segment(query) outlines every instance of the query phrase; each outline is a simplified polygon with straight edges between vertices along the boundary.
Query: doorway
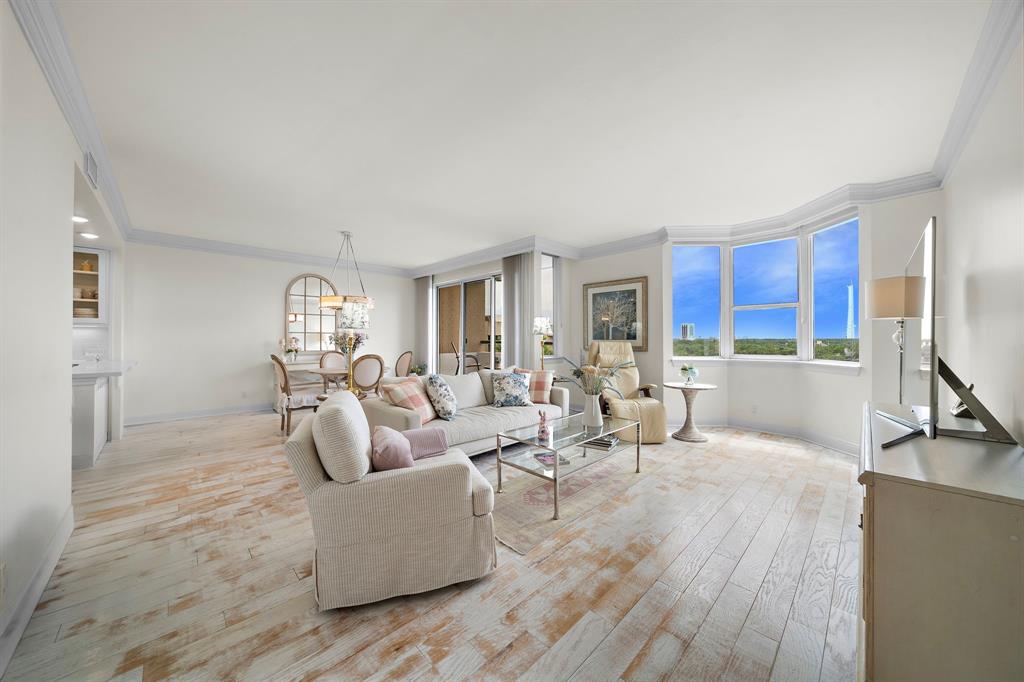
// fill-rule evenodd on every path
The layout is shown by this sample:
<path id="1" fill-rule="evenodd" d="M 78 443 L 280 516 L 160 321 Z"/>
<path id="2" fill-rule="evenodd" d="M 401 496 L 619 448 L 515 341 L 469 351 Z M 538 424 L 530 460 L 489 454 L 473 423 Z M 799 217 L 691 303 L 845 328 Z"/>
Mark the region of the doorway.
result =
<path id="1" fill-rule="evenodd" d="M 463 374 L 490 368 L 501 368 L 501 326 L 503 289 L 500 274 L 486 277 L 462 281 L 437 287 L 437 344 L 435 350 L 435 365 L 439 373 L 448 375 Z"/>

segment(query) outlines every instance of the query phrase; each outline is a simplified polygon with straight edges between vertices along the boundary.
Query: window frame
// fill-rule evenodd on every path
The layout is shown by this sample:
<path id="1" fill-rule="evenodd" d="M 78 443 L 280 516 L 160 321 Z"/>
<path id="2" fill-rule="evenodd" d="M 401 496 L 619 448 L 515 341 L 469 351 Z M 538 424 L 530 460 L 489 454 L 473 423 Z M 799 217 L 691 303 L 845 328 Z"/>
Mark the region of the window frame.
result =
<path id="1" fill-rule="evenodd" d="M 669 243 L 671 248 L 678 246 L 689 246 L 693 247 L 710 246 L 719 247 L 719 283 L 720 287 L 719 296 L 719 354 L 715 356 L 678 356 L 672 355 L 673 358 L 683 358 L 687 360 L 718 360 L 732 356 L 732 344 L 731 340 L 732 320 L 727 320 L 729 307 L 726 297 L 726 270 L 728 262 L 728 283 L 729 301 L 731 301 L 732 283 L 732 274 L 731 257 L 727 257 L 726 253 L 733 244 L 728 241 L 689 241 L 674 240 Z M 672 253 L 668 258 L 668 269 L 670 274 L 668 314 L 671 318 L 673 307 L 671 297 L 674 293 L 674 280 L 671 276 L 672 268 Z M 666 326 L 669 330 L 669 347 L 674 349 L 674 320 L 670 320 Z M 728 348 L 726 348 L 727 338 L 728 329 Z"/>
<path id="2" fill-rule="evenodd" d="M 669 240 L 669 246 L 718 246 L 720 250 L 720 321 L 719 356 L 672 356 L 672 361 L 680 362 L 737 361 L 754 362 L 800 362 L 848 368 L 860 368 L 860 361 L 814 359 L 813 268 L 813 235 L 840 225 L 853 219 L 858 219 L 858 264 L 857 287 L 862 288 L 861 253 L 861 216 L 857 208 L 850 208 L 801 225 L 784 227 L 759 233 L 751 232 L 722 239 L 698 238 L 677 238 Z M 734 305 L 734 248 L 794 238 L 797 243 L 797 302 L 781 304 L 754 304 Z M 756 355 L 735 353 L 735 323 L 734 314 L 735 310 L 774 309 L 795 307 L 797 319 L 797 355 Z M 668 323 L 670 345 L 673 337 L 672 325 Z M 861 337 L 862 325 L 857 326 L 857 339 Z M 670 292 L 672 280 L 670 270 L 669 279 Z"/>
<path id="3" fill-rule="evenodd" d="M 860 340 L 863 327 L 860 317 L 864 297 L 858 295 L 858 304 L 855 314 L 855 320 L 856 338 L 858 342 L 858 360 L 826 360 L 815 358 L 815 347 L 814 290 L 814 253 L 813 240 L 815 235 L 841 226 L 854 219 L 857 219 L 857 241 L 858 245 L 857 272 L 857 282 L 858 294 L 861 294 L 861 256 L 860 252 L 861 234 L 860 216 L 858 212 L 828 221 L 824 225 L 820 225 L 806 232 L 807 246 L 808 280 L 806 346 L 807 352 L 807 360 L 820 363 L 841 363 L 845 365 L 859 365 L 861 353 Z"/>
<path id="4" fill-rule="evenodd" d="M 743 359 L 767 359 L 786 360 L 801 359 L 801 312 L 803 301 L 803 279 L 801 269 L 801 261 L 802 241 L 798 234 L 787 234 L 732 243 L 730 247 L 730 297 L 729 301 L 730 331 L 730 357 L 735 357 Z M 756 245 L 785 241 L 795 240 L 797 248 L 796 266 L 797 270 L 797 292 L 796 301 L 791 303 L 749 304 L 736 305 L 734 300 L 735 294 L 734 288 L 735 284 L 733 263 L 736 249 Z M 735 353 L 735 315 L 736 311 L 759 310 L 771 310 L 773 309 L 794 309 L 796 313 L 796 320 L 795 339 L 797 343 L 796 354 L 792 355 L 775 355 Z"/>

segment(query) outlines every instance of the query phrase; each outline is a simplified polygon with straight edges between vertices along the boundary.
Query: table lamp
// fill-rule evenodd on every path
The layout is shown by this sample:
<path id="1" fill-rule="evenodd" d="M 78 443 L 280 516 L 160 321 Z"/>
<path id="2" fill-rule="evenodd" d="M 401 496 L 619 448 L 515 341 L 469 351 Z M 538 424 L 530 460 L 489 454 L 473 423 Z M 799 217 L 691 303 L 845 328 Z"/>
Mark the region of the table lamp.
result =
<path id="1" fill-rule="evenodd" d="M 540 336 L 540 366 L 542 371 L 544 368 L 544 343 L 545 337 L 551 335 L 553 332 L 551 319 L 547 317 L 539 316 L 534 318 L 533 327 L 533 334 Z"/>
<path id="2" fill-rule="evenodd" d="M 899 368 L 899 403 L 903 404 L 904 346 L 905 319 L 922 318 L 924 311 L 924 296 L 927 279 L 920 276 L 897 276 L 871 280 L 867 284 L 868 317 L 872 319 L 895 319 L 896 330 L 892 337 L 898 348 Z"/>

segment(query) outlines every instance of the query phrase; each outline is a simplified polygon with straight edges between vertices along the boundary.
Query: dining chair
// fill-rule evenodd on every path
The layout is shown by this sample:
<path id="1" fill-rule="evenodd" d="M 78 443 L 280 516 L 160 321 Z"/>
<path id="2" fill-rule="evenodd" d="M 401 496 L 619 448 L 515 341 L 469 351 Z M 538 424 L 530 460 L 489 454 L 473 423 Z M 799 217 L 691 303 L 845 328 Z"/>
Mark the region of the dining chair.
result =
<path id="1" fill-rule="evenodd" d="M 404 377 L 408 376 L 412 365 L 413 353 L 412 351 L 406 351 L 400 355 L 395 365 L 395 377 Z"/>
<path id="2" fill-rule="evenodd" d="M 347 364 L 347 359 L 345 354 L 339 351 L 331 350 L 323 353 L 320 358 L 320 368 L 345 368 Z M 325 376 L 323 381 L 324 385 L 325 392 L 332 380 L 338 389 L 344 388 L 341 377 L 337 376 L 330 378 Z"/>
<path id="3" fill-rule="evenodd" d="M 450 342 L 452 352 L 454 356 L 455 362 L 455 367 L 452 375 L 459 375 L 459 371 L 461 363 L 461 357 L 457 348 L 454 342 Z"/>
<path id="4" fill-rule="evenodd" d="M 316 412 L 320 403 L 317 396 L 324 395 L 316 388 L 292 390 L 287 369 L 284 362 L 277 355 L 271 354 L 271 358 L 274 368 L 278 391 L 278 405 L 281 415 L 281 431 L 287 435 L 291 435 L 291 424 L 292 412 L 300 410 L 311 409 Z"/>
<path id="5" fill-rule="evenodd" d="M 379 386 L 384 374 L 385 367 L 383 358 L 375 354 L 367 354 L 359 357 L 354 360 L 351 370 L 352 385 L 362 393 L 361 398 L 365 397 L 370 393 L 377 394 Z"/>

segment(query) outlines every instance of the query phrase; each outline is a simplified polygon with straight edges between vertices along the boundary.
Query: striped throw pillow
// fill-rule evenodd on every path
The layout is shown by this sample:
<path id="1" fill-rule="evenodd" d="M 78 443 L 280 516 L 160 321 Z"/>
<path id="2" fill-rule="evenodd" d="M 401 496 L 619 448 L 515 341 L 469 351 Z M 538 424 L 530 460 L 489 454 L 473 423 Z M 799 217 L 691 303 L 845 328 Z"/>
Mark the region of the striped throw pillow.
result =
<path id="1" fill-rule="evenodd" d="M 532 403 L 550 404 L 550 394 L 553 384 L 553 372 L 545 370 L 537 371 L 520 368 L 515 368 L 514 372 L 528 375 L 530 399 Z"/>
<path id="2" fill-rule="evenodd" d="M 419 414 L 421 418 L 421 423 L 426 423 L 438 417 L 435 410 L 419 378 L 414 376 L 399 381 L 380 385 L 381 393 L 385 400 L 393 405 L 412 410 Z"/>

